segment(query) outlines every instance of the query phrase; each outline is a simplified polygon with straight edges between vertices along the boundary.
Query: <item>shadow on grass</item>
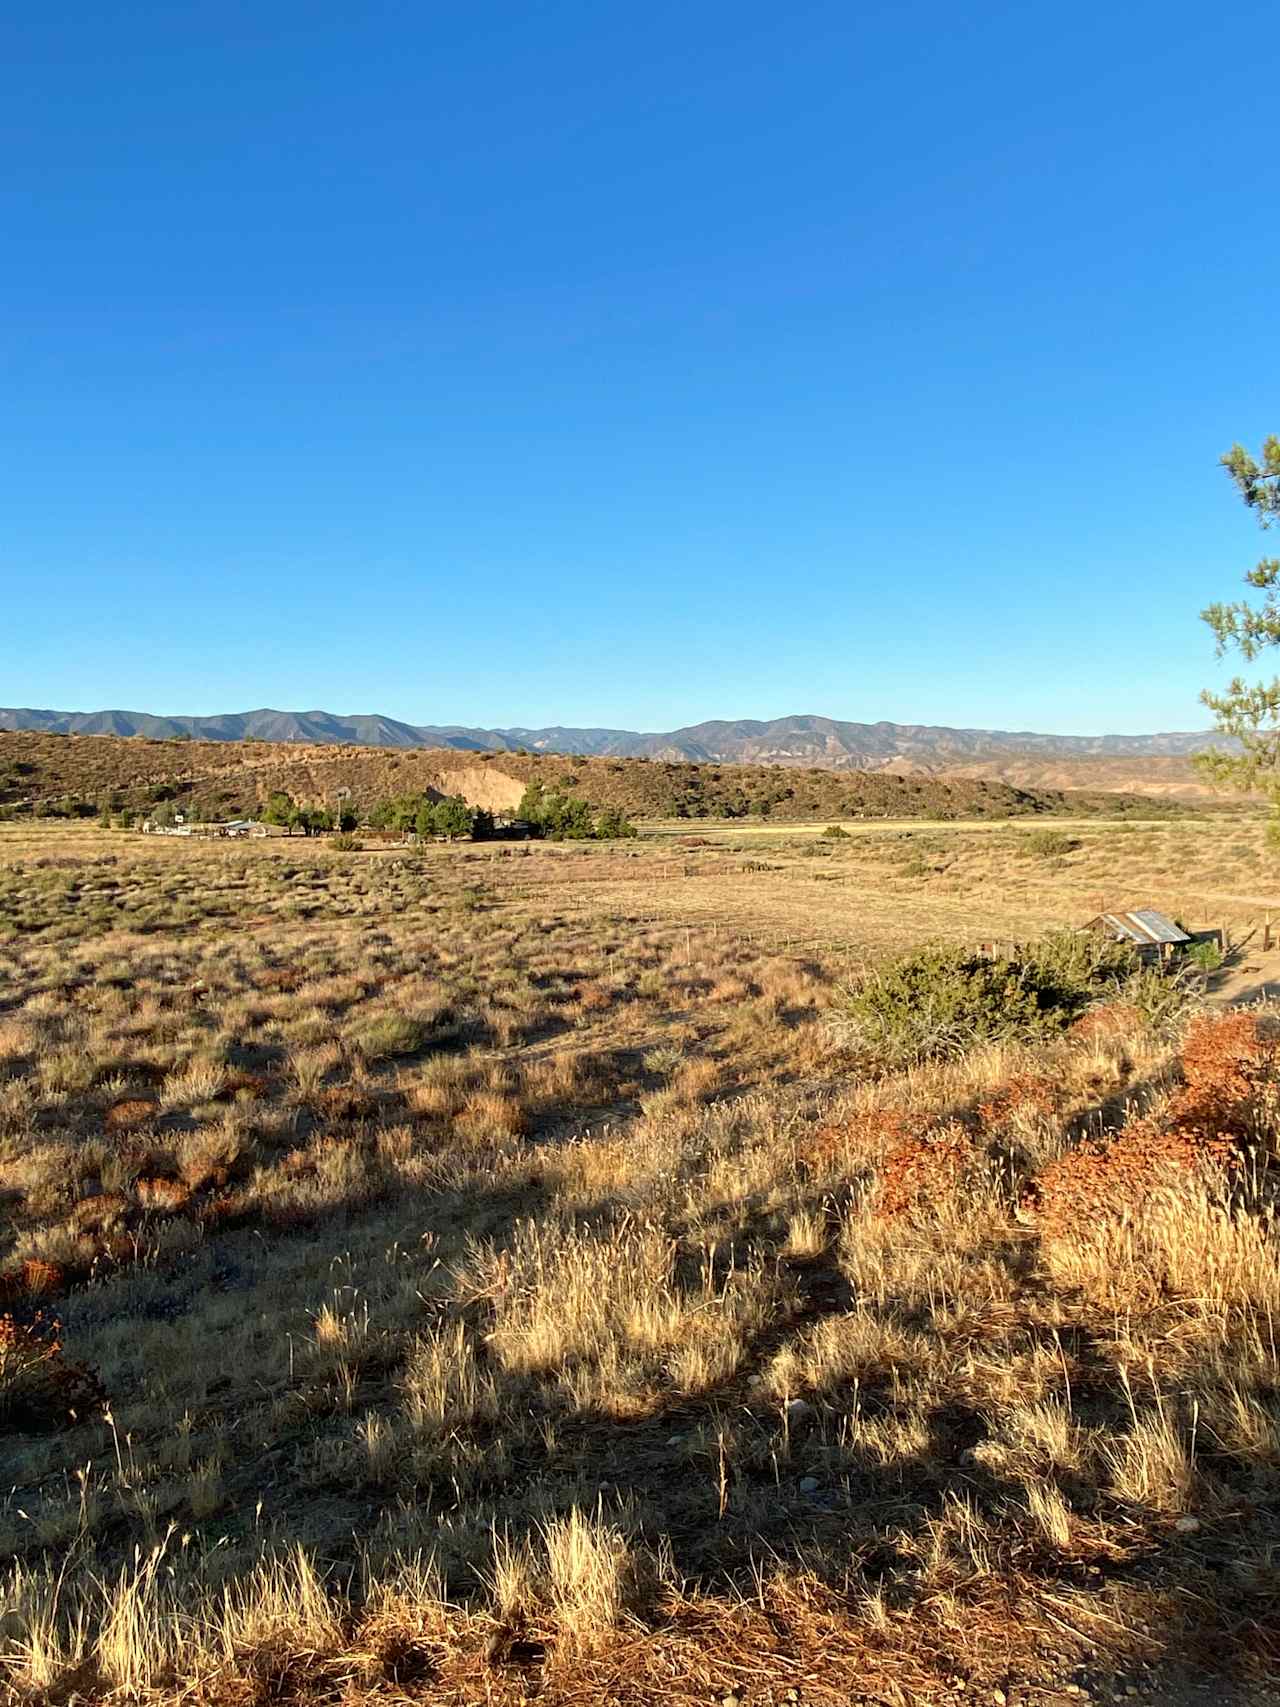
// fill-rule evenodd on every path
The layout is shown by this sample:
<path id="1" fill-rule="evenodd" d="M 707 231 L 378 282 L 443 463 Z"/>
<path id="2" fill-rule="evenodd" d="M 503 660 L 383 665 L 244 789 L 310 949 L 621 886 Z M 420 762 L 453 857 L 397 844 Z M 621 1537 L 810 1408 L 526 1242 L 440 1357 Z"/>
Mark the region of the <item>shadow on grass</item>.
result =
<path id="1" fill-rule="evenodd" d="M 369 1359 L 346 1389 L 284 1378 L 265 1398 L 291 1418 L 263 1445 L 263 1394 L 232 1369 L 207 1382 L 193 1413 L 226 1428 L 229 1449 L 223 1509 L 190 1525 L 196 1549 L 248 1542 L 265 1527 L 276 1545 L 311 1549 L 335 1582 L 356 1590 L 363 1546 L 436 1549 L 452 1595 L 467 1598 L 493 1568 L 495 1535 L 514 1547 L 536 1542 L 547 1520 L 579 1508 L 620 1526 L 635 1548 L 667 1557 L 680 1580 L 728 1601 L 756 1596 L 762 1569 L 813 1576 L 854 1615 L 870 1594 L 895 1618 L 919 1615 L 931 1596 L 947 1593 L 961 1609 L 996 1580 L 1035 1620 L 1047 1605 L 1095 1606 L 1100 1627 L 1113 1619 L 1117 1596 L 1134 1590 L 1170 1611 L 1167 1625 L 1128 1645 L 1126 1664 L 1210 1665 L 1218 1678 L 1247 1677 L 1260 1652 L 1280 1653 L 1273 1558 L 1280 1539 L 1280 1471 L 1263 1455 L 1248 1465 L 1206 1447 L 1201 1464 L 1237 1502 L 1232 1519 L 1183 1536 L 1165 1513 L 1116 1503 L 1082 1479 L 1060 1478 L 1061 1491 L 1082 1518 L 1105 1516 L 1124 1540 L 1051 1542 L 1028 1515 L 1025 1488 L 992 1473 L 977 1453 L 998 1420 L 980 1392 L 957 1390 L 922 1410 L 910 1397 L 892 1360 L 793 1396 L 771 1390 L 767 1373 L 778 1350 L 806 1328 L 860 1309 L 892 1336 L 932 1325 L 919 1302 L 859 1300 L 829 1247 L 795 1259 L 777 1255 L 777 1232 L 765 1210 L 750 1213 L 722 1263 L 768 1252 L 774 1264 L 773 1309 L 741 1348 L 730 1377 L 693 1393 L 655 1390 L 614 1410 L 572 1401 L 556 1366 L 519 1374 L 496 1368 L 487 1349 L 488 1305 L 431 1290 L 438 1237 L 460 1256 L 469 1240 L 508 1246 L 519 1222 L 542 1221 L 556 1209 L 557 1182 L 531 1145 L 526 1170 L 500 1191 L 478 1185 L 384 1193 L 354 1209 L 331 1209 L 295 1226 L 221 1226 L 197 1251 L 156 1263 L 128 1288 L 87 1286 L 66 1301 L 70 1330 L 182 1321 L 222 1298 L 270 1323 L 273 1299 L 261 1256 L 269 1237 L 274 1260 L 357 1249 L 366 1254 L 342 1271 L 358 1292 L 378 1244 L 433 1229 L 421 1255 L 421 1329 L 458 1319 L 504 1390 L 500 1420 L 447 1419 L 434 1460 L 355 1478 L 350 1447 L 396 1411 L 403 1350 Z M 1103 1331 L 1082 1322 L 1051 1329 L 1030 1312 L 1046 1286 L 1034 1240 L 1021 1237 L 1002 1252 L 1013 1292 L 1028 1302 L 1028 1320 L 999 1330 L 1027 1349 L 1051 1337 L 1070 1366 L 1070 1400 L 1079 1421 L 1124 1430 L 1127 1413 Z M 1087 1679 L 1117 1672 L 1094 1628 L 1071 1630 L 1060 1637 Z M 153 1541 L 149 1518 L 120 1510 L 106 1534 L 114 1558 Z M 604 1236 L 621 1221 L 620 1204 L 604 1199 L 575 1205 L 576 1220 Z M 939 1671 L 985 1677 L 984 1661 L 955 1643 L 935 1655 Z M 301 1308 L 316 1317 L 333 1296 L 332 1270 L 318 1260 Z M 514 1626 L 494 1648 L 497 1663 L 537 1661 Z M 814 1185 L 797 1210 L 828 1222 L 840 1204 Z M 84 1457 L 113 1449 L 100 1421 L 77 1426 Z M 691 1249 L 678 1260 L 677 1284 L 696 1292 L 704 1253 Z M 941 1533 L 950 1533 L 951 1563 L 928 1566 Z M 640 1594 L 633 1610 L 656 1621 L 658 1604 Z M 1091 1130 L 1113 1115 L 1099 1104 Z"/>

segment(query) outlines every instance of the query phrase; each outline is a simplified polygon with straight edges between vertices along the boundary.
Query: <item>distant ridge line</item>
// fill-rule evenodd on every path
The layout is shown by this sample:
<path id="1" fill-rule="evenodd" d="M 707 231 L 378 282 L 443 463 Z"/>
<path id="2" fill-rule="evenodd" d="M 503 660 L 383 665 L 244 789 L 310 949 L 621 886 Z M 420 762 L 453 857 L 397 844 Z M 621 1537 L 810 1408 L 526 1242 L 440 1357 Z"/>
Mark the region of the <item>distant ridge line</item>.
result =
<path id="1" fill-rule="evenodd" d="M 290 712 L 266 708 L 238 713 L 162 716 L 119 709 L 85 713 L 16 707 L 0 710 L 0 730 L 218 741 L 255 740 L 400 748 L 441 747 L 474 752 L 528 751 L 602 757 L 639 757 L 701 763 L 744 763 L 865 770 L 906 762 L 926 768 L 1020 754 L 1046 759 L 1184 757 L 1202 750 L 1215 740 L 1210 732 L 1169 732 L 1140 735 L 1077 736 L 881 722 L 859 723 L 806 714 L 767 720 L 713 720 L 663 733 L 589 727 L 485 728 L 456 725 L 414 725 L 380 714 L 341 715 L 321 710 Z"/>

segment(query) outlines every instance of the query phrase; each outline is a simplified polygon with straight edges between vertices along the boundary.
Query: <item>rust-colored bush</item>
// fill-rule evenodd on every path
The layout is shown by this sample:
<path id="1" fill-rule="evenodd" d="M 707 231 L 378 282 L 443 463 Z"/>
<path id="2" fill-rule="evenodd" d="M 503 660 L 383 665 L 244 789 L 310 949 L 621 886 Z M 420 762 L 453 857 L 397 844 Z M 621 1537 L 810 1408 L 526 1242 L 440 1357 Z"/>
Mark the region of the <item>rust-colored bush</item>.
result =
<path id="1" fill-rule="evenodd" d="M 1280 1059 L 1280 1040 L 1264 1034 L 1256 1015 L 1241 1010 L 1215 1015 L 1200 1016 L 1191 1023 L 1182 1050 L 1182 1070 L 1188 1087 L 1199 1092 L 1240 1101 L 1253 1096 L 1276 1075 Z"/>
<path id="2" fill-rule="evenodd" d="M 1006 1124 L 1020 1114 L 1051 1115 L 1057 1110 L 1061 1093 L 1059 1085 L 1049 1078 L 1040 1075 L 1025 1074 L 1015 1076 L 1001 1086 L 986 1100 L 980 1103 L 977 1110 L 979 1121 L 984 1130 L 990 1131 Z"/>
<path id="3" fill-rule="evenodd" d="M 0 1303 L 8 1304 L 27 1299 L 54 1296 L 63 1290 L 69 1281 L 64 1266 L 37 1259 L 28 1259 L 21 1264 L 0 1273 Z"/>
<path id="4" fill-rule="evenodd" d="M 889 1150 L 881 1170 L 875 1208 L 878 1216 L 885 1219 L 904 1216 L 932 1207 L 960 1184 L 977 1159 L 977 1150 L 972 1134 L 956 1121 L 929 1131 L 904 1138 Z"/>
<path id="5" fill-rule="evenodd" d="M 1109 1222 L 1126 1219 L 1146 1208 L 1158 1194 L 1184 1186 L 1198 1177 L 1206 1177 L 1230 1159 L 1230 1143 L 1201 1141 L 1188 1131 L 1165 1127 L 1153 1119 L 1134 1120 L 1108 1139 L 1085 1141 L 1051 1164 L 1033 1184 L 1024 1200 L 1024 1209 L 1033 1213 L 1044 1236 L 1065 1237 L 1088 1231 Z"/>
<path id="6" fill-rule="evenodd" d="M 190 1200 L 191 1190 L 182 1180 L 164 1177 L 138 1178 L 134 1188 L 139 1202 L 145 1209 L 163 1213 L 176 1213 L 186 1207 Z"/>
<path id="7" fill-rule="evenodd" d="M 272 1088 L 272 1080 L 265 1075 L 242 1071 L 229 1073 L 225 1078 L 215 1098 L 217 1102 L 229 1102 L 241 1098 L 248 1100 L 258 1100 L 266 1096 Z"/>
<path id="8" fill-rule="evenodd" d="M 84 1198 L 77 1202 L 72 1211 L 72 1219 L 77 1225 L 88 1227 L 96 1226 L 123 1216 L 130 1207 L 129 1200 L 120 1192 L 101 1192 Z"/>
<path id="9" fill-rule="evenodd" d="M 825 1171 L 837 1163 L 877 1162 L 887 1149 L 901 1141 L 907 1132 L 909 1117 L 900 1110 L 877 1108 L 844 1120 L 824 1123 L 800 1142 L 798 1158 L 814 1172 Z"/>
<path id="10" fill-rule="evenodd" d="M 271 991 L 287 993 L 296 990 L 302 980 L 300 972 L 292 968 L 270 968 L 261 972 L 256 980 L 257 988 L 262 991 Z"/>
<path id="11" fill-rule="evenodd" d="M 21 1271 L 24 1289 L 29 1296 L 51 1296 L 61 1291 L 66 1286 L 66 1270 L 59 1264 L 32 1258 L 25 1261 L 22 1265 Z"/>
<path id="12" fill-rule="evenodd" d="M 374 1118 L 378 1113 L 381 1106 L 378 1096 L 372 1092 L 348 1085 L 331 1087 L 320 1090 L 311 1099 L 314 1107 L 329 1120 L 336 1122 L 350 1122 Z"/>
<path id="13" fill-rule="evenodd" d="M 104 1118 L 104 1126 L 108 1132 L 124 1132 L 136 1130 L 148 1124 L 157 1114 L 158 1106 L 155 1101 L 147 1098 L 131 1097 L 118 1100 L 109 1107 Z"/>
<path id="14" fill-rule="evenodd" d="M 1278 1044 L 1262 1032 L 1254 1015 L 1235 1012 L 1197 1018 L 1189 1029 L 1181 1060 L 1185 1081 L 1157 1115 L 1132 1120 L 1111 1137 L 1085 1141 L 1047 1167 L 1027 1193 L 1023 1205 L 1047 1236 L 1070 1236 L 1106 1222 L 1129 1217 L 1145 1208 L 1156 1194 L 1198 1179 L 1208 1180 L 1238 1165 L 1250 1130 L 1258 1095 L 1275 1075 Z"/>
<path id="15" fill-rule="evenodd" d="M 29 1323 L 17 1322 L 11 1314 L 0 1315 L 0 1426 L 37 1431 L 69 1426 L 84 1420 L 105 1403 L 105 1394 L 96 1376 L 86 1367 L 68 1362 L 64 1357 L 59 1323 L 38 1312 Z"/>

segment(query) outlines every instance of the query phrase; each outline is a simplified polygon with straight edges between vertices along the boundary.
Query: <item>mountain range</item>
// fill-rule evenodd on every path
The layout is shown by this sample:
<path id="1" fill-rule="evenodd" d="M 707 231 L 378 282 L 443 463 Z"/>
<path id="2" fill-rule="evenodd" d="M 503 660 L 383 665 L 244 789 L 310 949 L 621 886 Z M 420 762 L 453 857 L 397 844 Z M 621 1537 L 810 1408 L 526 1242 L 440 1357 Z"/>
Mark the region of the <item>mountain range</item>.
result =
<path id="1" fill-rule="evenodd" d="M 769 720 L 715 720 L 658 733 L 601 728 L 476 728 L 457 725 L 413 725 L 379 714 L 338 715 L 321 710 L 290 712 L 269 709 L 205 716 L 163 716 L 120 710 L 81 713 L 34 709 L 0 709 L 0 730 L 228 741 L 247 740 L 403 748 L 443 748 L 479 752 L 527 751 L 610 757 L 638 757 L 704 763 L 745 763 L 857 770 L 908 768 L 935 769 L 1018 754 L 1049 760 L 1183 758 L 1203 748 L 1213 737 L 1203 732 L 1078 736 L 877 722 L 859 723 L 806 714 Z"/>

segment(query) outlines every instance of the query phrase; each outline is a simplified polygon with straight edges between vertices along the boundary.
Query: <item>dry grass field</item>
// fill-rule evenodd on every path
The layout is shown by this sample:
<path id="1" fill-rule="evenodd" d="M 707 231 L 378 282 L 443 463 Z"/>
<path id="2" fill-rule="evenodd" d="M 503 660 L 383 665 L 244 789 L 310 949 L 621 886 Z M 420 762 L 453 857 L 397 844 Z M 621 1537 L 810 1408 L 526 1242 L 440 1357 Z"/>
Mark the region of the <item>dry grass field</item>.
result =
<path id="1" fill-rule="evenodd" d="M 9 1561 L 0 1631 L 3 1689 L 20 1701 L 739 1703 L 1164 1699 L 1206 1676 L 1220 1700 L 1261 1688 L 1280 1654 L 1280 1262 L 1270 1194 L 1280 1072 L 1270 1013 L 1208 1011 L 1195 989 L 1175 1014 L 1112 999 L 1038 1044 L 1002 1041 L 901 1071 L 876 1070 L 843 1017 L 847 988 L 881 957 L 924 941 L 1033 937 L 1105 906 L 1151 903 L 1246 939 L 1280 885 L 1258 823 L 1208 820 L 1154 825 L 857 827 L 845 838 L 703 833 L 631 844 L 337 851 L 316 840 L 202 843 L 48 825 L 0 827 L 0 1546 Z"/>

